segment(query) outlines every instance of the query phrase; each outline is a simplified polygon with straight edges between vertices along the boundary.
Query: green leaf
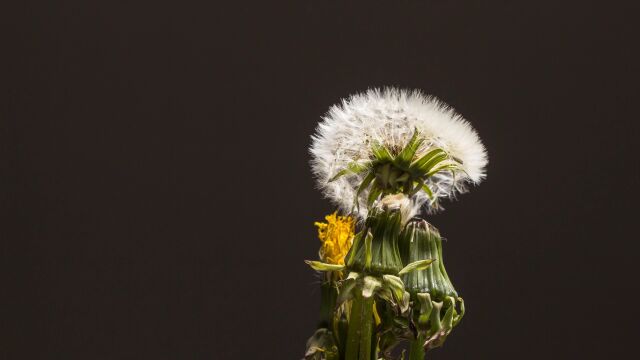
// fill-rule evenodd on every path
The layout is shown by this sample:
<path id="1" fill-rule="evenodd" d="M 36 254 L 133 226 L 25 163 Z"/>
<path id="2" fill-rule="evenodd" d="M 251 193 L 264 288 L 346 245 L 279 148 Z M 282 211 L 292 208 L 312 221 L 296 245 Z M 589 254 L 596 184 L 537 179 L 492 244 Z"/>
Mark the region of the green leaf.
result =
<path id="1" fill-rule="evenodd" d="M 416 152 L 422 143 L 423 143 L 424 139 L 419 137 L 419 132 L 416 128 L 411 138 L 407 144 L 395 158 L 394 163 L 403 170 L 407 170 Z"/>
<path id="2" fill-rule="evenodd" d="M 414 271 L 419 270 L 424 270 L 428 268 L 434 261 L 433 259 L 427 259 L 423 260 L 419 260 L 411 263 L 404 267 L 404 268 L 400 270 L 398 274 L 401 275 Z"/>
<path id="3" fill-rule="evenodd" d="M 344 265 L 332 264 L 325 263 L 318 261 L 305 260 L 305 263 L 309 265 L 312 269 L 319 271 L 340 271 L 344 269 L 345 267 Z"/>

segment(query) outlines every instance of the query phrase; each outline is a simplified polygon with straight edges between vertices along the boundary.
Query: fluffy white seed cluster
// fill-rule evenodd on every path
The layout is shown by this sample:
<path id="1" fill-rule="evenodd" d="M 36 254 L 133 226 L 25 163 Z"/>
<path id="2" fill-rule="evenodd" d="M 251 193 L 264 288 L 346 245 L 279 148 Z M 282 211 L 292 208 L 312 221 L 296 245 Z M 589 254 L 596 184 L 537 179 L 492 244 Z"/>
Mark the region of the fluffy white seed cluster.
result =
<path id="1" fill-rule="evenodd" d="M 383 144 L 390 149 L 401 149 L 406 145 L 416 128 L 425 141 L 417 153 L 418 157 L 437 147 L 441 148 L 457 159 L 462 161 L 462 171 L 455 172 L 443 171 L 433 176 L 427 184 L 433 192 L 435 199 L 455 197 L 457 193 L 465 192 L 468 184 L 478 184 L 485 176 L 485 168 L 487 161 L 487 154 L 477 134 L 470 124 L 451 108 L 434 97 L 425 95 L 418 91 L 401 90 L 393 88 L 373 89 L 363 93 L 353 95 L 340 104 L 332 106 L 319 124 L 313 137 L 310 151 L 312 155 L 311 165 L 319 186 L 327 198 L 347 212 L 352 209 L 357 189 L 363 179 L 363 175 L 350 174 L 329 182 L 336 174 L 354 162 L 366 162 L 372 158 L 371 145 L 375 143 Z M 429 212 L 435 211 L 437 202 L 430 200 L 424 192 L 420 191 L 411 200 L 415 210 L 423 207 Z M 359 216 L 366 217 L 367 213 L 366 208 L 367 191 L 363 191 L 359 197 L 360 209 Z"/>

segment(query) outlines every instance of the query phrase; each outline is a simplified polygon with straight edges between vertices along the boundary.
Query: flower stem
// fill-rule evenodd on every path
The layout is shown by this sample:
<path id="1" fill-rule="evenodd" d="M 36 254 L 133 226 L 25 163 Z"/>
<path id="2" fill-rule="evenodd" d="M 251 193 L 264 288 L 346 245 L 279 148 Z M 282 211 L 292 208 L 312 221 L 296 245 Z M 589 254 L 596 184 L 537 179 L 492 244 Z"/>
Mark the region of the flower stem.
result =
<path id="1" fill-rule="evenodd" d="M 345 356 L 345 360 L 372 360 L 373 317 L 373 306 L 374 302 L 373 297 L 365 297 L 358 291 L 353 300 L 349 323 L 347 339 L 347 343 Z"/>
<path id="2" fill-rule="evenodd" d="M 331 329 L 330 325 L 333 318 L 333 314 L 335 309 L 336 303 L 337 292 L 335 288 L 331 282 L 327 281 L 321 285 L 321 299 L 320 320 L 318 326 L 319 327 Z"/>
<path id="3" fill-rule="evenodd" d="M 409 360 L 424 360 L 426 355 L 423 345 L 425 341 L 424 336 L 420 335 L 419 335 L 416 340 L 411 341 L 410 345 L 409 354 Z"/>

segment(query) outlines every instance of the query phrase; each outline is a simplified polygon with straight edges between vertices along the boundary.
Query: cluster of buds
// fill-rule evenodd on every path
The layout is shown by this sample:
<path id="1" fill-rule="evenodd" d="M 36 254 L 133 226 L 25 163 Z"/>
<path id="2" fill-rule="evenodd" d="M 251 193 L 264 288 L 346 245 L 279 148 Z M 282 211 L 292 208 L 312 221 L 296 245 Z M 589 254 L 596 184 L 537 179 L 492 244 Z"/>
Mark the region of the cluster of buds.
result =
<path id="1" fill-rule="evenodd" d="M 347 216 L 329 215 L 326 223 L 319 223 L 319 236 L 322 243 L 319 261 L 306 261 L 313 269 L 323 273 L 321 313 L 318 329 L 308 341 L 305 360 L 373 360 L 399 358 L 413 360 L 423 360 L 428 350 L 441 346 L 465 314 L 464 302 L 455 289 L 444 266 L 441 237 L 439 230 L 417 215 L 422 207 L 431 212 L 439 209 L 438 200 L 464 190 L 464 182 L 477 183 L 483 177 L 486 154 L 474 131 L 456 114 L 432 98 L 425 98 L 418 93 L 409 93 L 388 89 L 382 93 L 375 91 L 353 97 L 340 107 L 331 108 L 330 115 L 321 126 L 312 148 L 314 170 L 326 195 L 339 204 Z M 408 344 L 408 354 L 397 345 Z"/>
<path id="2" fill-rule="evenodd" d="M 395 199 L 383 198 L 378 208 L 372 209 L 361 230 L 354 236 L 352 245 L 342 265 L 330 264 L 319 262 L 307 262 L 315 269 L 327 273 L 342 272 L 348 275 L 343 279 L 328 274 L 325 279 L 338 279 L 323 283 L 323 294 L 324 320 L 308 344 L 306 359 L 391 359 L 394 348 L 403 341 L 410 343 L 409 359 L 424 359 L 425 350 L 441 346 L 451 331 L 460 321 L 464 314 L 464 303 L 455 290 L 446 272 L 442 256 L 442 242 L 438 231 L 424 220 L 416 218 L 405 221 L 402 216 L 402 206 L 394 206 L 407 198 L 403 196 L 387 195 Z M 332 291 L 333 297 L 325 296 Z"/>

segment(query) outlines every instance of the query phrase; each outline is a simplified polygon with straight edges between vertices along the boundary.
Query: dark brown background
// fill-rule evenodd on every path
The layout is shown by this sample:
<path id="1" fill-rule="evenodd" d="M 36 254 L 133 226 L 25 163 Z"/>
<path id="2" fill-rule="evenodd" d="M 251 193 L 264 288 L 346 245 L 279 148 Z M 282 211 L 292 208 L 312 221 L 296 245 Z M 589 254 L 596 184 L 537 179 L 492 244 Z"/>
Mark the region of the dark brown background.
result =
<path id="1" fill-rule="evenodd" d="M 318 245 L 313 222 L 333 209 L 314 187 L 308 164 L 307 148 L 318 119 L 332 103 L 354 92 L 385 85 L 424 89 L 454 106 L 474 124 L 489 150 L 488 180 L 431 220 L 449 239 L 444 250 L 449 272 L 468 305 L 468 314 L 442 349 L 433 352 L 432 359 L 569 359 L 632 358 L 631 343 L 638 336 L 637 223 L 638 149 L 638 5 L 588 1 L 349 1 L 340 6 L 322 1 L 306 1 L 221 4 L 214 1 L 159 2 L 102 1 L 13 2 L 2 6 L 0 149 L 2 155 L 0 271 L 0 359 L 299 359 L 315 325 L 319 302 L 316 278 L 301 260 L 315 257 Z"/>

